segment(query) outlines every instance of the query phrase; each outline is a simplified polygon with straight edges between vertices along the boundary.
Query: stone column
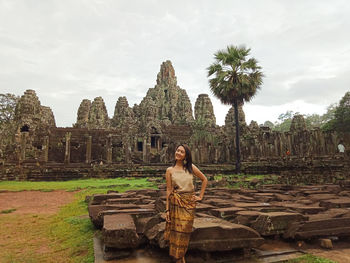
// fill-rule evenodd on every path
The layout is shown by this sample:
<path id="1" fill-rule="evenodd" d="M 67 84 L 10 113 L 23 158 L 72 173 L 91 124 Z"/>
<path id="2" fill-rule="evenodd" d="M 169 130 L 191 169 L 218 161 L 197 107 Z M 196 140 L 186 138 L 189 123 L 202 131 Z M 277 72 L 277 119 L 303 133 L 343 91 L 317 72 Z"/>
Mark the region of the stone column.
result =
<path id="1" fill-rule="evenodd" d="M 131 161 L 130 162 L 131 158 L 131 147 L 128 140 L 126 140 L 124 144 L 123 142 L 124 151 L 125 161 L 125 163 L 130 163 Z"/>
<path id="2" fill-rule="evenodd" d="M 143 162 L 146 163 L 147 163 L 147 138 L 144 138 L 143 141 Z"/>
<path id="3" fill-rule="evenodd" d="M 151 148 L 151 144 L 150 140 L 149 140 L 146 145 L 146 154 L 147 152 L 146 157 L 146 162 L 149 163 L 150 163 L 150 158 Z"/>
<path id="4" fill-rule="evenodd" d="M 26 158 L 26 146 L 27 136 L 28 132 L 22 132 L 21 135 L 20 143 L 21 147 L 20 150 L 21 148 L 20 157 L 20 161 L 24 161 Z"/>
<path id="5" fill-rule="evenodd" d="M 107 141 L 107 162 L 108 164 L 112 163 L 112 147 L 111 138 L 112 137 L 108 136 Z"/>
<path id="6" fill-rule="evenodd" d="M 49 145 L 49 136 L 45 136 L 44 139 L 43 151 L 44 151 L 43 161 L 46 162 L 48 162 Z"/>
<path id="7" fill-rule="evenodd" d="M 70 141 L 71 137 L 71 132 L 67 132 L 65 136 L 65 156 L 64 163 L 69 164 L 70 162 L 70 151 L 71 145 Z"/>
<path id="8" fill-rule="evenodd" d="M 92 144 L 92 136 L 88 136 L 87 138 L 86 147 L 86 163 L 91 163 L 91 156 L 92 150 L 91 152 Z"/>

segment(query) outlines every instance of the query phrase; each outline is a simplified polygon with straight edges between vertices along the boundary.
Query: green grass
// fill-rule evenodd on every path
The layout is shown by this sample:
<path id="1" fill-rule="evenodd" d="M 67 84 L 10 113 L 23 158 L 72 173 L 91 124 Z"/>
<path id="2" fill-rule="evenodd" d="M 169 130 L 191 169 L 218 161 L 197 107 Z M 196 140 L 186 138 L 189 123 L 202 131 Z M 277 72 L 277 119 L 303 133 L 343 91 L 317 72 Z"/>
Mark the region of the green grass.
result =
<path id="1" fill-rule="evenodd" d="M 2 210 L 0 213 L 3 214 L 8 214 L 13 212 L 17 210 L 15 208 L 11 208 L 11 209 Z"/>
<path id="2" fill-rule="evenodd" d="M 85 201 L 85 196 L 102 193 L 106 193 L 109 190 L 116 190 L 122 192 L 133 189 L 157 188 L 152 183 L 147 181 L 147 178 L 138 178 L 134 179 L 120 178 L 115 179 L 97 179 L 79 180 L 59 182 L 16 182 L 10 181 L 4 182 L 0 182 L 0 189 L 12 191 L 33 190 L 42 190 L 46 191 L 55 190 L 61 190 L 72 191 L 80 189 L 80 191 L 74 194 L 74 201 L 62 207 L 57 214 L 37 219 L 38 215 L 32 215 L 33 220 L 41 220 L 40 225 L 36 228 L 42 228 L 42 235 L 49 240 L 49 245 L 51 252 L 44 258 L 39 256 L 36 252 L 30 250 L 18 255 L 18 245 L 14 244 L 3 248 L 7 252 L 2 255 L 5 262 L 73 262 L 79 263 L 83 262 L 90 263 L 94 262 L 93 245 L 93 236 L 96 231 L 88 216 L 87 205 Z M 21 224 L 22 217 L 12 217 L 8 219 L 12 224 Z M 3 217 L 1 223 L 5 224 L 9 222 Z M 24 257 L 26 261 L 21 261 Z M 60 260 L 55 261 L 55 258 Z"/>
<path id="3" fill-rule="evenodd" d="M 308 254 L 306 255 L 305 255 L 296 259 L 293 259 L 286 262 L 290 263 L 335 263 L 337 262 L 327 259 L 326 259 L 312 255 Z"/>
<path id="4" fill-rule="evenodd" d="M 93 247 L 93 236 L 95 229 L 89 218 L 87 210 L 87 203 L 84 201 L 86 196 L 99 193 L 106 193 L 107 190 L 111 190 L 111 188 L 85 189 L 75 194 L 75 201 L 63 207 L 58 214 L 53 219 L 48 230 L 53 242 L 55 248 L 66 250 L 70 259 L 74 262 L 94 262 Z M 113 190 L 118 190 L 119 192 L 123 192 L 127 190 L 136 189 L 155 188 L 151 183 L 147 182 L 145 178 L 139 179 L 129 180 L 129 185 L 119 186 L 121 187 L 116 186 Z"/>
<path id="5" fill-rule="evenodd" d="M 73 191 L 83 189 L 92 188 L 110 189 L 110 188 L 134 186 L 136 182 L 136 184 L 145 185 L 147 178 L 116 178 L 112 179 L 86 179 L 66 181 L 43 181 L 39 182 L 23 181 L 0 181 L 0 191 L 5 191 L 3 190 L 12 191 L 37 190 L 43 191 L 47 192 L 55 190 L 60 190 Z"/>

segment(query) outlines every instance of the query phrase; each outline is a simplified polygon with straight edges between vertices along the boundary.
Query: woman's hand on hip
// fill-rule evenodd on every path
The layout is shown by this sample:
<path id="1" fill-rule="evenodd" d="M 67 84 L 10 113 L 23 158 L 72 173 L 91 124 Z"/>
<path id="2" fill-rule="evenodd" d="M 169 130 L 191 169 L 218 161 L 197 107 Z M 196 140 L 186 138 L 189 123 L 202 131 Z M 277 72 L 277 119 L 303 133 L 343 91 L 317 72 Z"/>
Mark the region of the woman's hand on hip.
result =
<path id="1" fill-rule="evenodd" d="M 203 199 L 199 196 L 194 195 L 193 198 L 193 199 L 195 202 L 200 201 Z"/>
<path id="2" fill-rule="evenodd" d="M 166 221 L 169 222 L 170 222 L 170 214 L 169 210 L 167 211 L 166 212 Z"/>

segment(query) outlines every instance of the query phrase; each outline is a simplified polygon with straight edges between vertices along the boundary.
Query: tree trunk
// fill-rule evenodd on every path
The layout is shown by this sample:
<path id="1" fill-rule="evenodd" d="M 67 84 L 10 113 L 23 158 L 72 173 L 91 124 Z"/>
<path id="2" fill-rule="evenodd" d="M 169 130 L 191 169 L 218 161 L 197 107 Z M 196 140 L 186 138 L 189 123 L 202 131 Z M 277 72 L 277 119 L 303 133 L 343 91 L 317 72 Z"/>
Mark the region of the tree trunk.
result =
<path id="1" fill-rule="evenodd" d="M 238 107 L 238 103 L 236 99 L 235 99 L 233 104 L 234 108 L 235 116 L 235 120 L 236 138 L 236 174 L 238 174 L 241 172 L 240 161 L 240 143 L 239 136 L 240 138 L 239 129 L 239 124 Z"/>

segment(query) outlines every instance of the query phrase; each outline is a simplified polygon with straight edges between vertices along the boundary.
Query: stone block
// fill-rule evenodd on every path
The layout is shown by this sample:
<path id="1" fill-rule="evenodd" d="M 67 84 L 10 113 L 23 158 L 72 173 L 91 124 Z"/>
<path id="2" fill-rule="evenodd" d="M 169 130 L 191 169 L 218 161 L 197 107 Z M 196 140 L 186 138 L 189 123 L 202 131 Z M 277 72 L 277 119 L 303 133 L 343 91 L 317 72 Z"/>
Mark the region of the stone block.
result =
<path id="1" fill-rule="evenodd" d="M 286 238 L 303 239 L 307 239 L 320 237 L 335 236 L 350 236 L 350 218 L 331 218 L 333 219 L 328 219 L 313 221 L 297 222 L 290 224 L 284 234 L 285 239 Z"/>
<path id="2" fill-rule="evenodd" d="M 202 217 L 204 218 L 195 218 L 189 246 L 189 249 L 196 249 L 204 251 L 226 251 L 239 248 L 246 248 L 257 247 L 262 244 L 263 240 L 258 233 L 254 230 L 248 227 L 242 225 L 234 224 L 224 220 L 216 218 Z"/>
<path id="3" fill-rule="evenodd" d="M 230 217 L 235 216 L 237 212 L 245 210 L 243 209 L 245 208 L 235 207 L 227 207 L 225 208 L 221 208 L 213 209 L 209 212 L 213 215 L 219 218 L 223 218 L 224 219 Z"/>
<path id="4" fill-rule="evenodd" d="M 298 213 L 278 212 L 271 212 L 269 213 L 261 213 L 257 218 L 252 224 L 251 227 L 261 234 L 261 235 L 266 236 L 274 235 L 283 233 L 291 222 L 297 222 L 302 221 L 307 219 L 302 215 Z"/>
<path id="5" fill-rule="evenodd" d="M 323 248 L 330 249 L 334 248 L 333 247 L 332 240 L 328 239 L 319 239 L 320 246 Z"/>
<path id="6" fill-rule="evenodd" d="M 328 200 L 323 200 L 320 202 L 320 206 L 325 207 L 329 209 L 330 208 L 339 208 L 350 207 L 350 198 L 344 197 L 345 198 L 340 198 Z"/>
<path id="7" fill-rule="evenodd" d="M 139 236 L 137 235 L 136 228 L 134 221 L 131 215 L 127 214 L 116 214 L 112 215 L 108 215 L 104 216 L 104 222 L 102 232 L 102 236 L 103 242 L 106 247 L 111 247 L 121 249 L 136 248 L 139 243 Z"/>

